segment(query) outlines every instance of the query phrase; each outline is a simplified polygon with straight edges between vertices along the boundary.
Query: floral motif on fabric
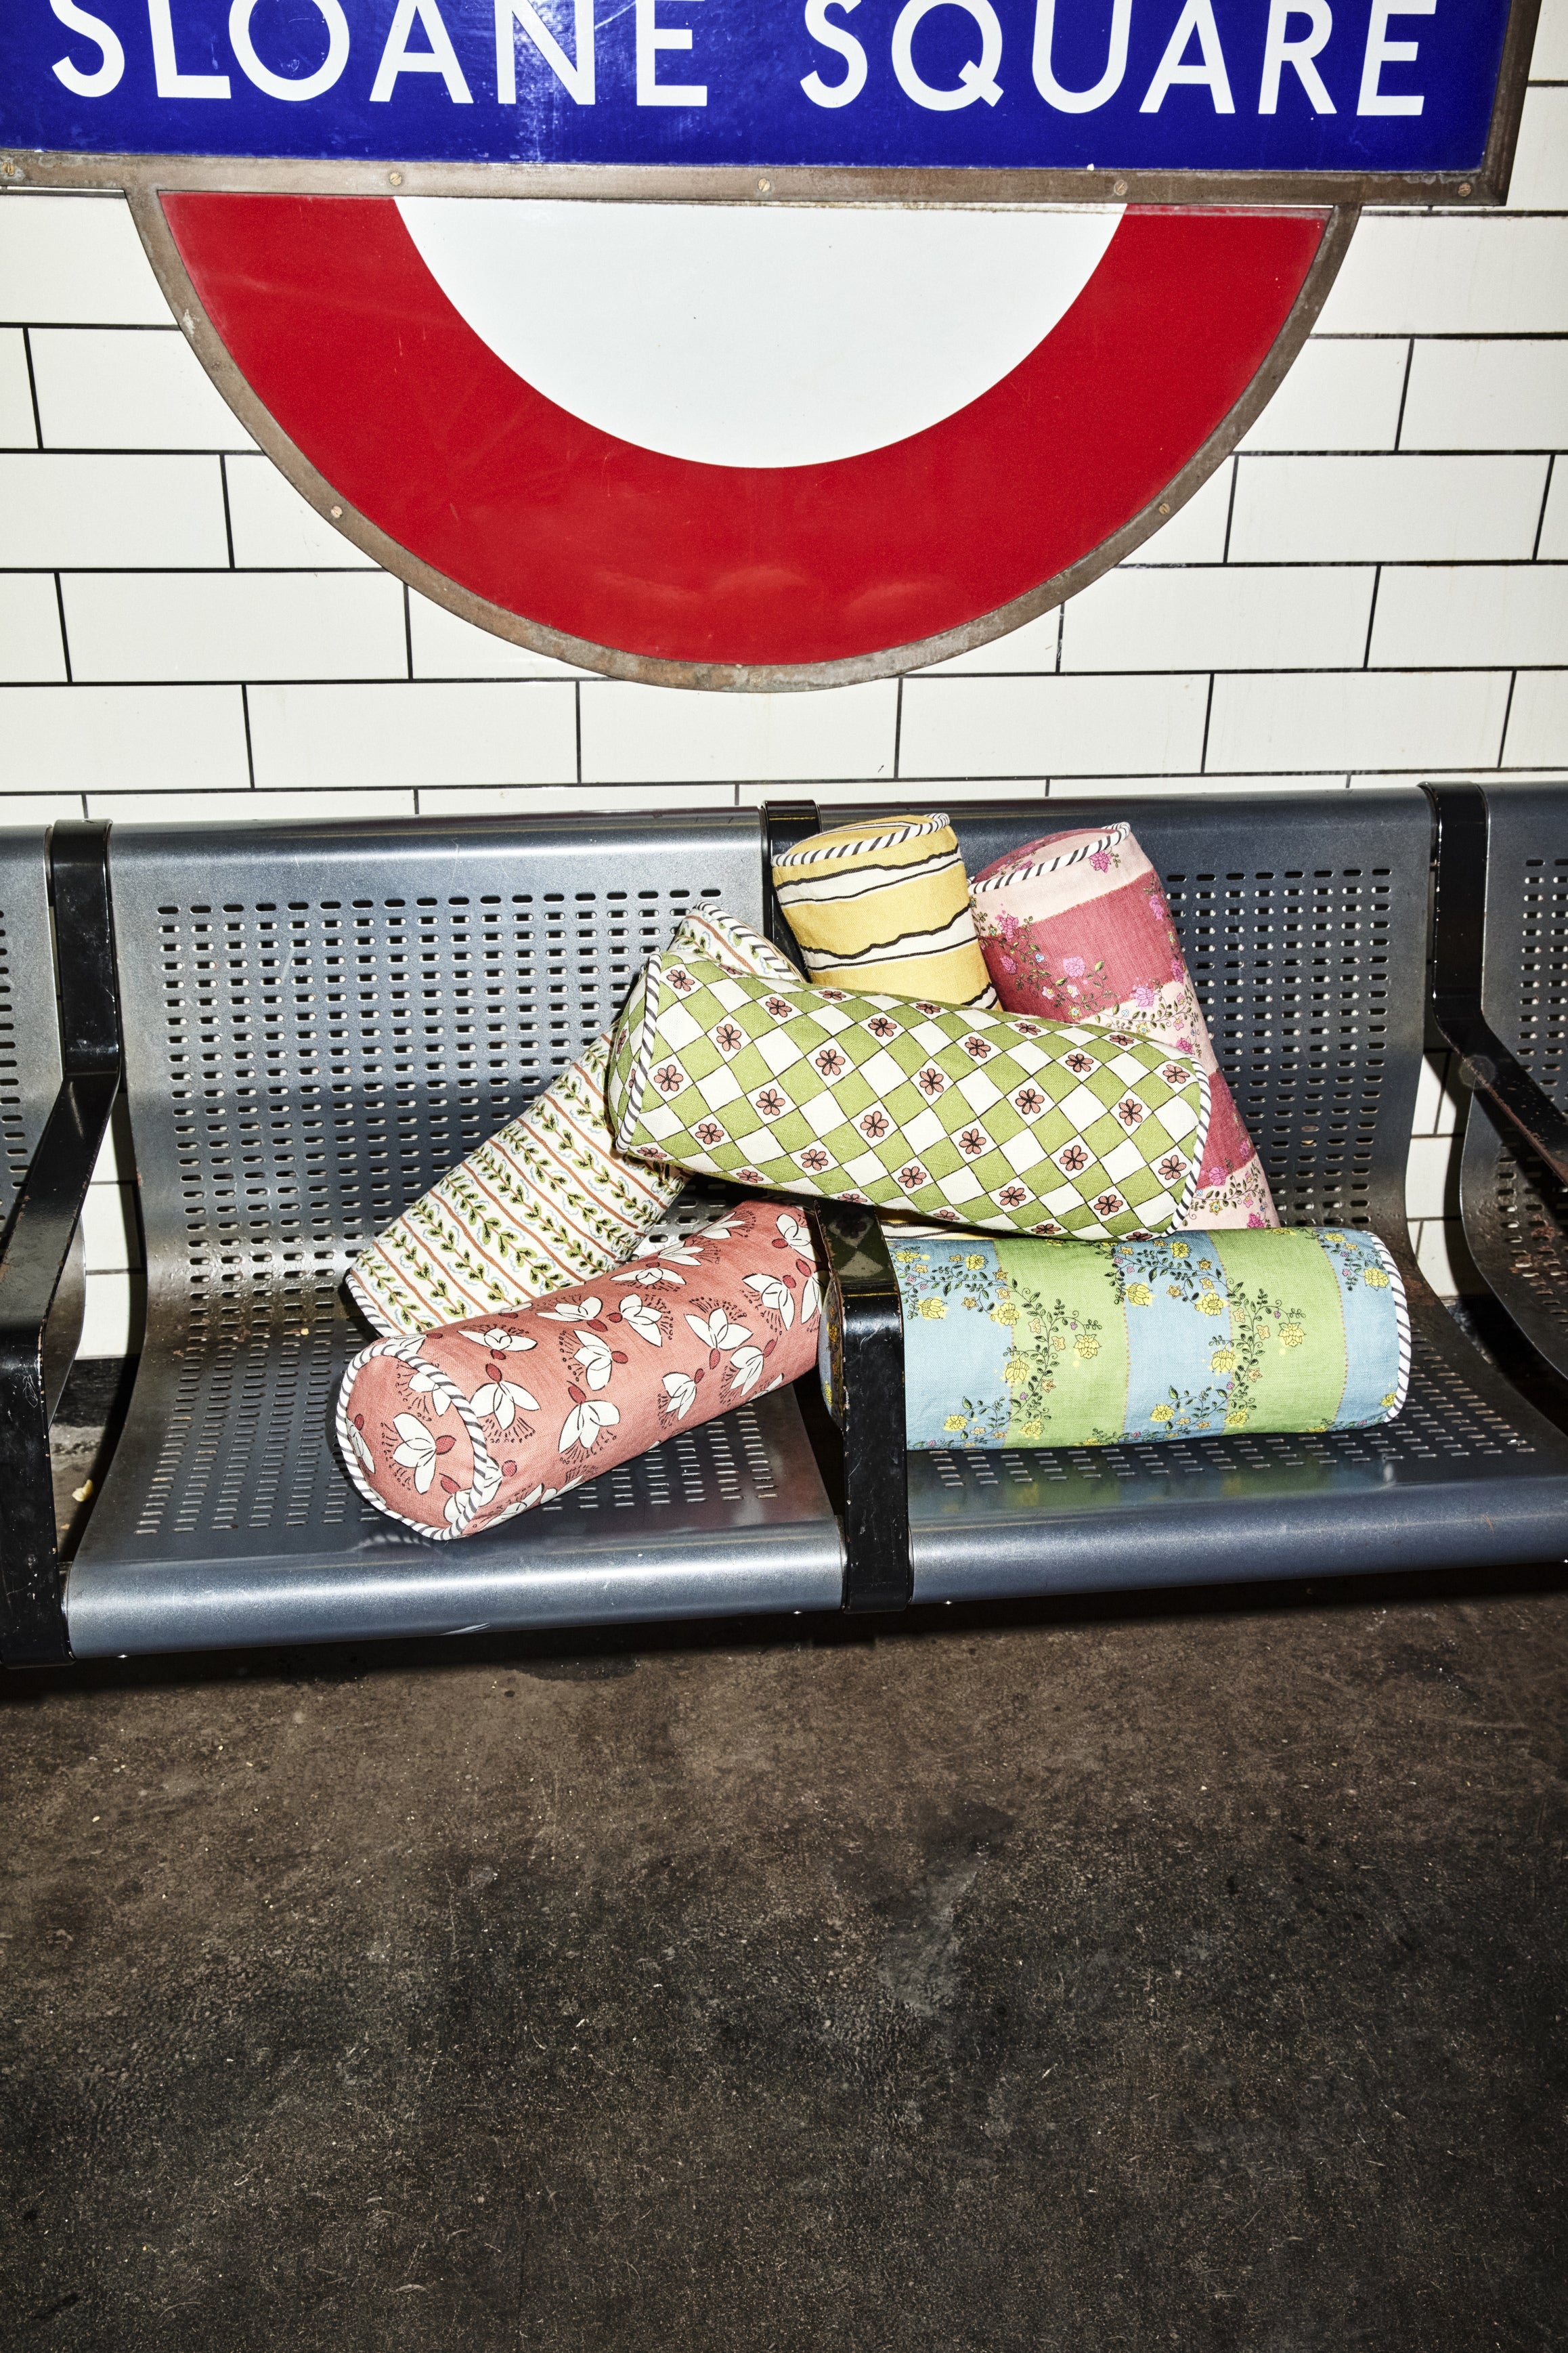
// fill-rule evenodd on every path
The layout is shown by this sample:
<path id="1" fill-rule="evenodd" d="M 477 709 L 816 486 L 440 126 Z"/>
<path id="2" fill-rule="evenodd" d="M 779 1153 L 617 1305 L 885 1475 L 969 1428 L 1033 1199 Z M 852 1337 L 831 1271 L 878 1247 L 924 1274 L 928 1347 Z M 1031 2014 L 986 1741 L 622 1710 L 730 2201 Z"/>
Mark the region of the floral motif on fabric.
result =
<path id="1" fill-rule="evenodd" d="M 471 1535 L 550 1500 L 647 1448 L 678 1427 L 690 1427 L 796 1378 L 816 1357 L 821 1295 L 815 1248 L 805 1219 L 775 1203 L 742 1201 L 700 1230 L 662 1241 L 645 1240 L 622 1271 L 501 1314 L 468 1319 L 418 1335 L 378 1342 L 351 1362 L 341 1388 L 336 1429 L 343 1463 L 361 1493 L 405 1525 L 438 1540 Z"/>
<path id="2" fill-rule="evenodd" d="M 1212 1112 L 1197 1188 L 1181 1223 L 1188 1229 L 1276 1226 L 1278 1219 L 1263 1169 L 1219 1067 L 1160 877 L 1124 824 L 1100 836 L 1066 834 L 1044 838 L 995 862 L 971 885 L 975 927 L 1001 1005 L 1009 1011 L 1037 1013 L 1055 1021 L 1104 1024 L 1198 1061 L 1211 1078 Z"/>

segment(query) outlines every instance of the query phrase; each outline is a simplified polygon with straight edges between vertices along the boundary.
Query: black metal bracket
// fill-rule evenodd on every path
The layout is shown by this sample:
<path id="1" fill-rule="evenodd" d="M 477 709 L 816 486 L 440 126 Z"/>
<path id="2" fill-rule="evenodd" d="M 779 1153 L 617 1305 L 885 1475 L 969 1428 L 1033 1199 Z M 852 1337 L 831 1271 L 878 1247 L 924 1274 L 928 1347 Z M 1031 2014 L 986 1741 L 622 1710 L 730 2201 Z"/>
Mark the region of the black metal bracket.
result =
<path id="1" fill-rule="evenodd" d="M 829 1330 L 837 1335 L 835 1388 L 844 1460 L 844 1529 L 847 1559 L 842 1605 L 849 1612 L 898 1612 L 908 1607 L 912 1595 L 907 1475 L 903 1327 L 900 1294 L 885 1236 L 874 1211 L 847 1203 L 831 1203 L 811 1209 L 822 1243 L 831 1298 L 828 1303 Z"/>
<path id="2" fill-rule="evenodd" d="M 63 1080 L 0 1244 L 0 1477 L 5 1498 L 0 1523 L 0 1662 L 9 1665 L 52 1663 L 69 1657 L 51 1475 L 44 1336 L 78 1231 L 90 1180 L 121 1082 L 122 1049 L 107 861 L 108 825 L 69 821 L 53 827 L 48 848 Z"/>
<path id="3" fill-rule="evenodd" d="M 820 829 L 820 817 L 815 802 L 768 803 L 764 810 L 764 860 L 763 881 L 764 928 L 772 944 L 798 966 L 802 955 L 773 887 L 772 874 L 773 860 Z"/>
<path id="4" fill-rule="evenodd" d="M 1458 1074 L 1507 1140 L 1523 1143 L 1568 1187 L 1568 1121 L 1488 1023 L 1481 999 L 1490 818 L 1483 788 L 1471 784 L 1425 786 L 1434 810 L 1434 909 L 1432 940 L 1432 1011 L 1437 1029 L 1459 1059 Z"/>

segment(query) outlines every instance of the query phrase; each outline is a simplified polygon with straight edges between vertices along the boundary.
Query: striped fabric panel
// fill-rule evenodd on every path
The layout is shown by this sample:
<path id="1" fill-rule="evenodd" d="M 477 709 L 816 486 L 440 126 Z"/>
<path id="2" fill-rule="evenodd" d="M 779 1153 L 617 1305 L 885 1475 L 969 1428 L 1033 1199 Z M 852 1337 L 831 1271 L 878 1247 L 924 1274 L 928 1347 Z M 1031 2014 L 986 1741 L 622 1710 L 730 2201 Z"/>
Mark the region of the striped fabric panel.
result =
<path id="1" fill-rule="evenodd" d="M 773 862 L 773 881 L 813 979 L 952 1006 L 989 1008 L 996 1002 L 975 935 L 963 858 L 944 812 L 895 818 L 877 829 L 845 826 L 811 837 Z"/>

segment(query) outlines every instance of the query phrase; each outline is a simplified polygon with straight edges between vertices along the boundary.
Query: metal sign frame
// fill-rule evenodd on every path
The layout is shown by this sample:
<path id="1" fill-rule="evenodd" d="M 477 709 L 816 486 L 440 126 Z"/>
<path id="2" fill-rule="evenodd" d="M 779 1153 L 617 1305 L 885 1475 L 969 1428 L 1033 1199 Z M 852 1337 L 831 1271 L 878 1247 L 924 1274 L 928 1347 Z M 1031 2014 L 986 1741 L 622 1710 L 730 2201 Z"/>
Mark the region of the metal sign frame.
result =
<path id="1" fill-rule="evenodd" d="M 551 628 L 480 597 L 420 559 L 352 507 L 276 422 L 235 363 L 209 318 L 175 244 L 155 185 L 142 185 L 130 191 L 131 209 L 165 297 L 195 353 L 241 423 L 317 512 L 365 554 L 432 601 L 494 635 L 577 667 L 637 682 L 731 691 L 787 691 L 832 687 L 897 676 L 979 648 L 1064 603 L 1135 551 L 1193 497 L 1253 425 L 1289 371 L 1323 306 L 1351 242 L 1359 213 L 1339 206 L 1329 216 L 1320 250 L 1265 364 L 1208 438 L 1155 499 L 1089 554 L 1016 599 L 942 635 L 850 658 L 800 664 L 767 665 L 680 661 L 617 650 Z"/>
<path id="2" fill-rule="evenodd" d="M 320 514 L 374 561 L 444 608 L 500 638 L 582 669 L 639 682 L 734 691 L 793 691 L 893 677 L 975 649 L 1062 604 L 1130 555 L 1192 498 L 1257 420 L 1297 356 L 1330 292 L 1363 205 L 1486 208 L 1507 199 L 1541 0 L 1511 0 L 1484 161 L 1473 174 L 1203 173 L 1161 171 L 604 165 L 242 158 L 0 151 L 0 187 L 123 192 L 171 311 L 211 377 L 255 441 Z M 163 195 L 183 191 L 326 196 L 489 196 L 758 206 L 1037 207 L 1112 201 L 1131 206 L 1313 211 L 1328 216 L 1321 248 L 1264 363 L 1241 396 L 1163 491 L 1099 545 L 1022 596 L 942 634 L 849 658 L 775 665 L 682 660 L 618 650 L 567 634 L 489 601 L 437 570 L 354 509 L 275 421 L 226 350 L 183 261 L 163 206 Z"/>
<path id="3" fill-rule="evenodd" d="M 0 144 L 0 184 L 122 190 L 128 195 L 153 189 L 350 195 L 497 195 L 613 201 L 953 206 L 1053 205 L 1115 200 L 1147 206 L 1212 204 L 1251 206 L 1495 206 L 1507 201 L 1541 0 L 1511 0 L 1485 153 L 1476 169 L 1447 172 L 1222 171 L 910 166 L 573 164 L 424 161 L 392 151 L 382 158 L 330 160 L 32 150 Z"/>

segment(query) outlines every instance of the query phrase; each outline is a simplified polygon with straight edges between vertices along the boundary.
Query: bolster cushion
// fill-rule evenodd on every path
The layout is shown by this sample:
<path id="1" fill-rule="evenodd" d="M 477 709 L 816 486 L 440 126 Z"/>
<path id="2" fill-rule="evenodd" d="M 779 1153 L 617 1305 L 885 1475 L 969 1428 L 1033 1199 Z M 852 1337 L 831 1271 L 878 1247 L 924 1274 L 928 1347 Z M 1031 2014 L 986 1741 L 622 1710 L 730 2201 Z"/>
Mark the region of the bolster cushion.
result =
<path id="1" fill-rule="evenodd" d="M 908 998 L 930 998 L 944 1005 L 993 1007 L 997 1002 L 976 937 L 962 854 L 945 812 L 891 817 L 873 826 L 844 825 L 809 837 L 773 860 L 772 881 L 813 980 Z"/>
<path id="2" fill-rule="evenodd" d="M 741 1201 L 702 1229 L 661 1242 L 646 1239 L 619 1272 L 558 1292 L 536 1304 L 372 1345 L 349 1364 L 340 1391 L 335 1426 L 342 1459 L 362 1494 L 399 1523 L 439 1542 L 468 1535 L 542 1504 L 683 1430 L 797 1378 L 816 1358 L 819 1296 L 813 1245 L 804 1218 L 775 1202 Z"/>
<path id="3" fill-rule="evenodd" d="M 970 893 L 982 948 L 1002 1007 L 1054 1020 L 1081 1019 L 1124 1028 L 1166 1049 L 1195 1059 L 1211 1077 L 1212 1113 L 1196 1196 L 1186 1224 L 1193 1228 L 1274 1227 L 1279 1222 L 1266 1176 L 1219 1066 L 1159 876 L 1125 822 L 1106 828 L 1046 836 L 994 862 L 976 878 Z"/>
<path id="4" fill-rule="evenodd" d="M 1394 1419 L 1405 1404 L 1410 1354 L 1406 1298 L 1395 1262 L 1376 1237 L 1362 1229 L 1236 1229 L 1107 1245 L 889 1233 L 904 1318 L 907 1442 L 914 1450 L 1105 1445 L 1237 1433 L 1295 1433 L 1368 1427 Z M 821 1362 L 830 1403 L 836 1395 L 837 1335 L 828 1318 Z"/>
<path id="5" fill-rule="evenodd" d="M 1098 1240 L 1165 1229 L 1182 1219 L 1192 1200 L 1208 1117 L 1208 1079 L 1195 1065 L 1123 1031 L 1063 1026 L 731 974 L 710 958 L 670 953 L 650 960 L 616 1029 L 606 1093 L 622 1154 L 786 1192 L 898 1208 L 944 1222 Z"/>

